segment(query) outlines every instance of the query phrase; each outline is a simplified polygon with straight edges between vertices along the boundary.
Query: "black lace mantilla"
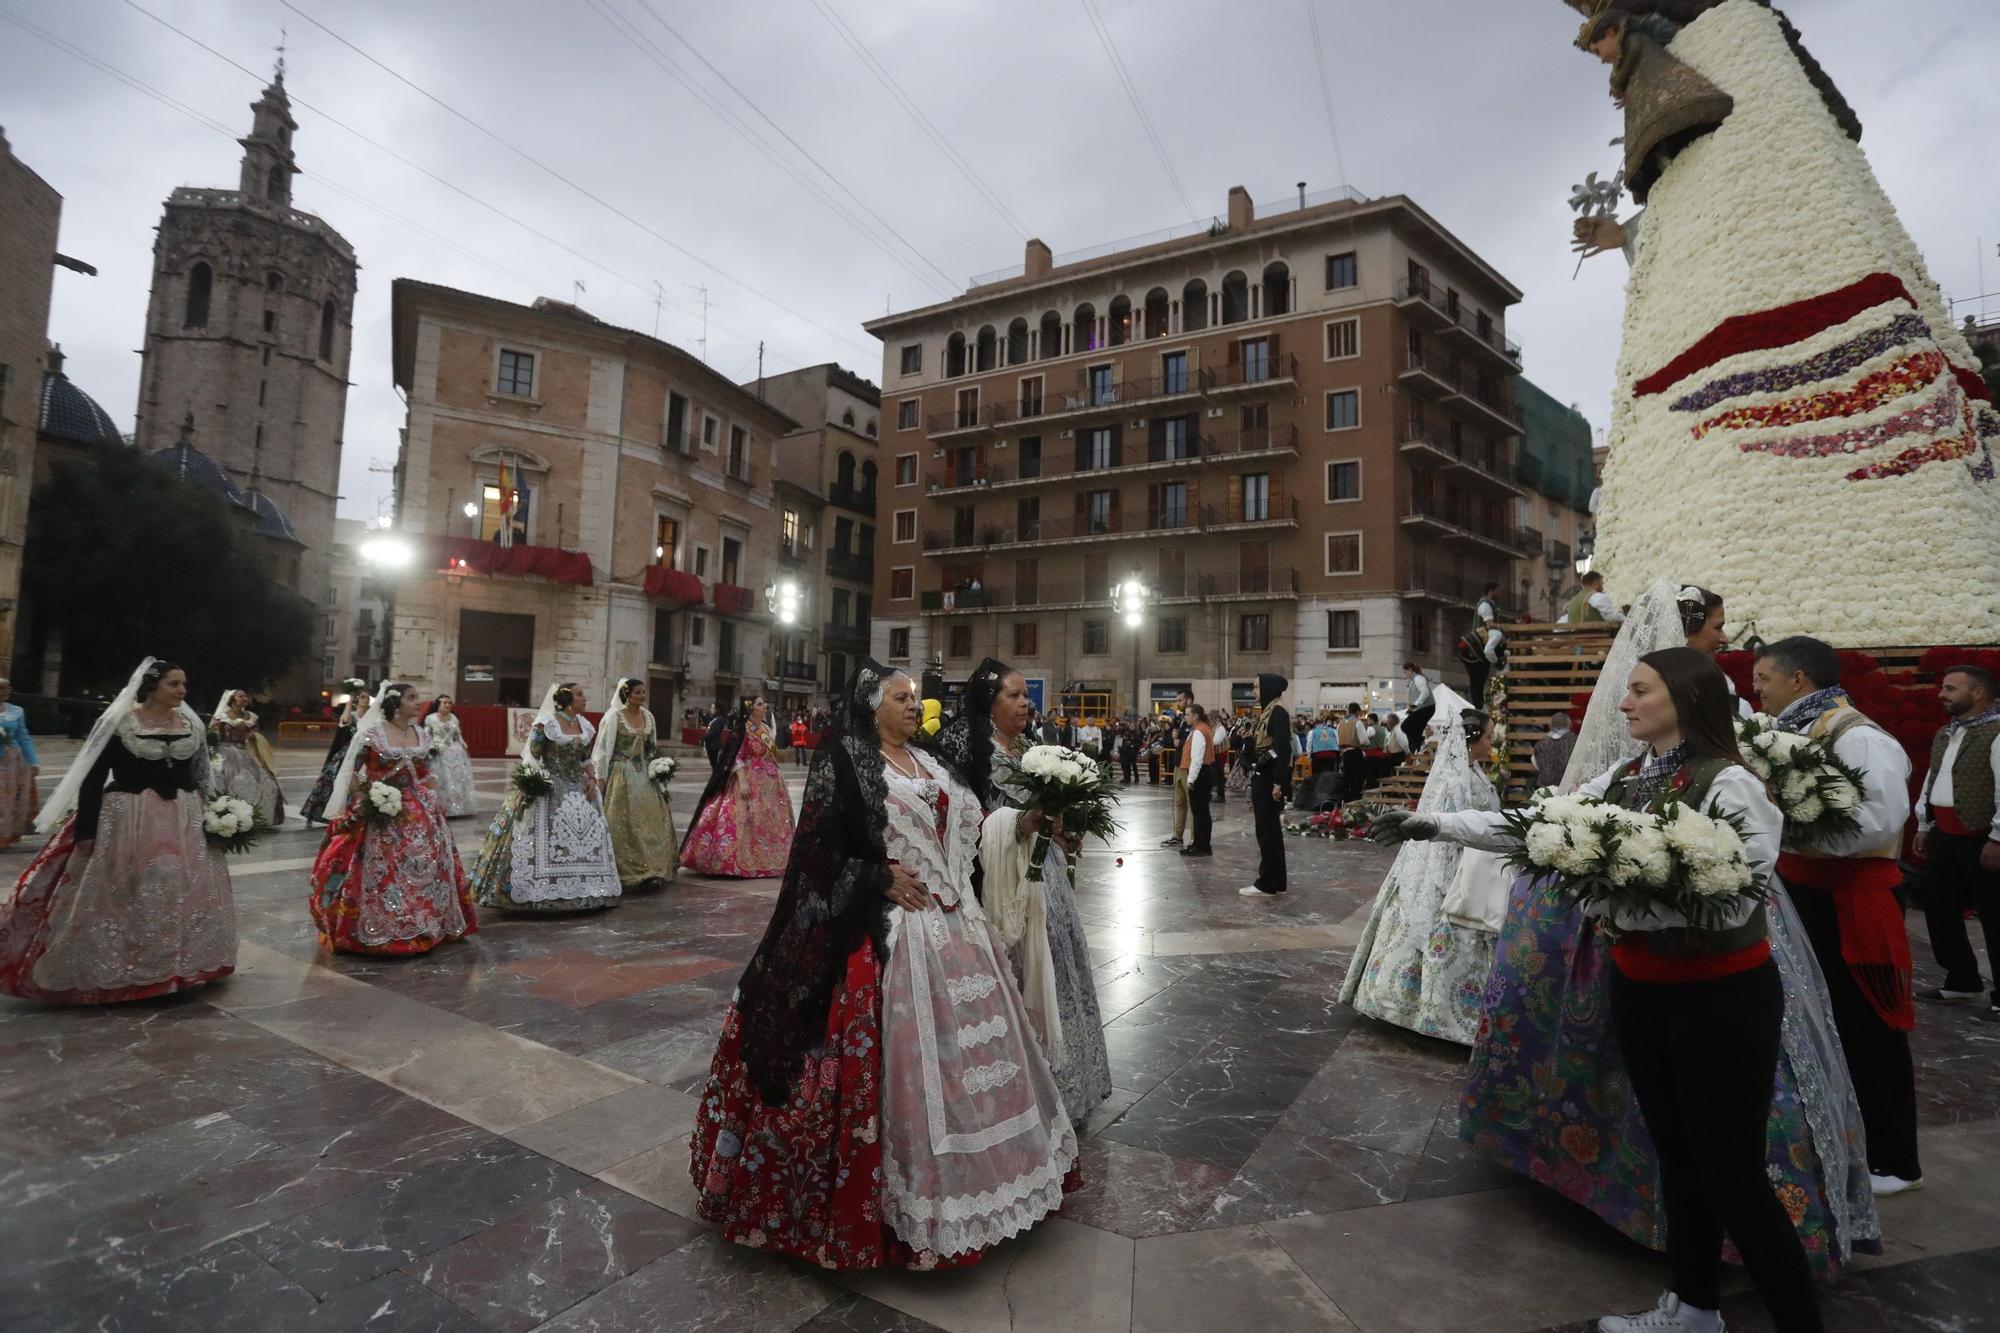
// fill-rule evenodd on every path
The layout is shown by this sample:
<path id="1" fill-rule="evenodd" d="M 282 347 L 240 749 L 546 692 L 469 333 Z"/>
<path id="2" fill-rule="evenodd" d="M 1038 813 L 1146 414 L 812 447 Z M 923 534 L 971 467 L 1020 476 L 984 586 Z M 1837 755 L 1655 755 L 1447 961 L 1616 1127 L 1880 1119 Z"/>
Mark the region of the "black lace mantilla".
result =
<path id="1" fill-rule="evenodd" d="M 784 1105 L 801 1076 L 804 1058 L 823 1043 L 832 996 L 841 981 L 848 958 L 864 937 L 872 939 L 879 960 L 887 961 L 889 859 L 885 842 L 887 789 L 874 716 L 885 678 L 896 674 L 869 658 L 859 665 L 832 732 L 814 752 L 790 856 L 770 925 L 739 982 L 738 1010 L 743 1026 L 743 1058 L 761 1099 L 772 1108 Z"/>

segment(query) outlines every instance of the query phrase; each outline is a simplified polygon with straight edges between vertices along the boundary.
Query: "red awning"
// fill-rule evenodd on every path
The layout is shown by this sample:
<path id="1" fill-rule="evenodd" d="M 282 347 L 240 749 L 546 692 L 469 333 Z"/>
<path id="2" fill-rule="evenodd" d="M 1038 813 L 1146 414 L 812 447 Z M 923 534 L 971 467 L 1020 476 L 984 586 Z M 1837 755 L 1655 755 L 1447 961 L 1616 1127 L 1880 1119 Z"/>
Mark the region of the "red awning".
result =
<path id="1" fill-rule="evenodd" d="M 523 544 L 503 547 L 493 542 L 473 538 L 443 537 L 433 539 L 436 566 L 447 572 L 538 578 L 591 587 L 594 579 L 590 558 L 583 553 Z"/>
<path id="2" fill-rule="evenodd" d="M 699 605 L 706 599 L 699 579 L 691 573 L 660 565 L 653 565 L 646 569 L 643 582 L 644 591 L 648 596 L 689 605 Z"/>
<path id="3" fill-rule="evenodd" d="M 750 589 L 717 581 L 712 587 L 712 601 L 717 610 L 724 613 L 747 614 L 754 610 L 754 595 Z"/>

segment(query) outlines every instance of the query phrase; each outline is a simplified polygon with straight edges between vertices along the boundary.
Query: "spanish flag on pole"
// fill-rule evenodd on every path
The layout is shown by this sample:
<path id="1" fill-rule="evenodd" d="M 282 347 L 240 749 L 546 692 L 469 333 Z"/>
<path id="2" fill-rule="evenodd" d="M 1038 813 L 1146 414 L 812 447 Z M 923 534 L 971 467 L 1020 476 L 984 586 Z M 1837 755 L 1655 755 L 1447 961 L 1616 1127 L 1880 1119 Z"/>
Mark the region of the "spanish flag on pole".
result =
<path id="1" fill-rule="evenodd" d="M 499 545 L 510 548 L 513 543 L 513 516 L 516 498 L 513 470 L 503 461 L 499 471 L 497 483 L 500 522 L 497 540 Z"/>

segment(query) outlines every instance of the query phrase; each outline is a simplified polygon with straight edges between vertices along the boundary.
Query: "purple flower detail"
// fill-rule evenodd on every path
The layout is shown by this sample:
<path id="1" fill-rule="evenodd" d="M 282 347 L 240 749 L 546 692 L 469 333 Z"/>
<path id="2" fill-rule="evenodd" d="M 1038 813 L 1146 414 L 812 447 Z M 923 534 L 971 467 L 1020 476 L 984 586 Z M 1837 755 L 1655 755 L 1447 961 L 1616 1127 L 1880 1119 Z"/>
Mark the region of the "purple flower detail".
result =
<path id="1" fill-rule="evenodd" d="M 1962 421 L 1963 405 L 1961 396 L 1955 392 L 1942 395 L 1932 403 L 1898 414 L 1872 426 L 1817 435 L 1771 440 L 1746 440 L 1738 444 L 1739 450 L 1771 453 L 1786 457 L 1803 458 L 1856 453 L 1877 447 L 1899 437 L 1915 433 L 1944 430 Z"/>
<path id="2" fill-rule="evenodd" d="M 1675 411 L 1700 411 L 1745 394 L 1781 391 L 1839 376 L 1895 347 L 1931 340 L 1932 334 L 1922 317 L 1907 312 L 1880 328 L 1869 330 L 1842 344 L 1800 363 L 1738 373 L 1712 381 L 1671 404 Z"/>

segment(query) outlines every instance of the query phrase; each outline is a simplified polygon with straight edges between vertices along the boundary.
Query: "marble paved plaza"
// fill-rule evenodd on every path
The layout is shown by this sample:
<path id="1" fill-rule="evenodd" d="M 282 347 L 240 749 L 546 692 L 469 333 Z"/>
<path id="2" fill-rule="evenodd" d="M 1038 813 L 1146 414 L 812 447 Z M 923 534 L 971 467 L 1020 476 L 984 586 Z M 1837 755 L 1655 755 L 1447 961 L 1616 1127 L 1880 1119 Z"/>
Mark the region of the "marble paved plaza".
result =
<path id="1" fill-rule="evenodd" d="M 478 935 L 423 958 L 380 961 L 319 955 L 305 908 L 305 876 L 319 837 L 292 824 L 235 867 L 242 949 L 235 977 L 192 995 L 98 1010 L 58 1010 L 0 999 L 0 1321 L 6 1330 L 811 1330 L 1408 1330 L 1412 1333 L 1571 1329 L 1605 1309 L 1649 1306 L 1664 1278 L 1663 1264 L 1577 1209 L 1474 1158 L 1455 1136 L 1461 1050 L 1357 1018 L 1333 998 L 1388 853 L 1367 845 L 1290 840 L 1293 893 L 1280 900 L 1239 899 L 1255 857 L 1242 803 L 1225 807 L 1212 861 L 1188 861 L 1158 847 L 1172 815 L 1161 789 L 1136 788 L 1117 847 L 1087 852 L 1079 876 L 1117 1092 L 1089 1123 L 1081 1189 L 1055 1218 L 961 1273 L 834 1275 L 725 1243 L 694 1218 L 685 1144 L 723 1006 L 770 913 L 776 883 L 687 880 L 606 913 L 567 919 L 486 918 Z M 1827 1295 L 1830 1327 L 1842 1331 L 2000 1329 L 2000 1027 L 1923 1005 L 1916 1038 L 1927 1189 L 1883 1203 L 1887 1253 L 1859 1261 Z M 305 796 L 315 757 L 281 752 L 290 804 Z M 1727 1309 L 1733 1329 L 1769 1327 L 1740 1293 Z M 484 804 L 501 799 L 505 765 L 480 763 Z M 8 882 L 28 861 L 25 846 L 0 856 Z M 456 824 L 469 860 L 485 821 Z M 1918 938 L 1919 986 L 1941 980 Z M 675 792 L 683 821 L 698 791 L 690 777 Z M 52 745 L 45 771 L 57 777 L 67 749 Z"/>

